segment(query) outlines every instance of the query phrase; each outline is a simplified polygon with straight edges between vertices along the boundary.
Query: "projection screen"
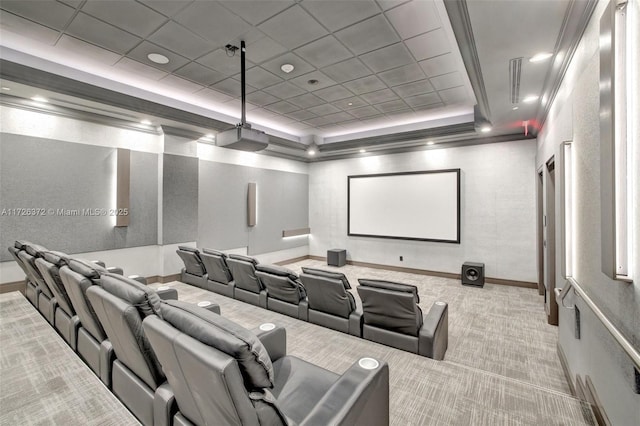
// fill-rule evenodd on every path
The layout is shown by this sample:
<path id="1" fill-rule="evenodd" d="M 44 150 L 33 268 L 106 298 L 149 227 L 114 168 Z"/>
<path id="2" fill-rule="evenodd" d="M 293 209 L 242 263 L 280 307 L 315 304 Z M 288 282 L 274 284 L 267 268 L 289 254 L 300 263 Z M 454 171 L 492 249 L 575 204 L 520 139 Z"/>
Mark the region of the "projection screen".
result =
<path id="1" fill-rule="evenodd" d="M 440 170 L 370 175 L 348 176 L 348 236 L 356 236 L 454 243 L 460 243 L 460 169 Z"/>

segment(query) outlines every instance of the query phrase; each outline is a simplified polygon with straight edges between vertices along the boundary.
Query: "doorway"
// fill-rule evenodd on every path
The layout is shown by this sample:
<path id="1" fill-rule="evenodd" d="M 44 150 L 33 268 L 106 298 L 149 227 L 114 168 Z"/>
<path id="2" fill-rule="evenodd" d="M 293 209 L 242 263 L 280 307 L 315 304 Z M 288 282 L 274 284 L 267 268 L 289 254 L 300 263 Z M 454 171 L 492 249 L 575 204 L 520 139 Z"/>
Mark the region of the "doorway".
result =
<path id="1" fill-rule="evenodd" d="M 558 325 L 558 308 L 555 297 L 556 265 L 556 223 L 555 204 L 556 200 L 555 175 L 555 159 L 553 156 L 538 172 L 537 180 L 538 210 L 538 277 L 539 291 L 544 297 L 544 304 L 548 323 L 552 325 Z"/>

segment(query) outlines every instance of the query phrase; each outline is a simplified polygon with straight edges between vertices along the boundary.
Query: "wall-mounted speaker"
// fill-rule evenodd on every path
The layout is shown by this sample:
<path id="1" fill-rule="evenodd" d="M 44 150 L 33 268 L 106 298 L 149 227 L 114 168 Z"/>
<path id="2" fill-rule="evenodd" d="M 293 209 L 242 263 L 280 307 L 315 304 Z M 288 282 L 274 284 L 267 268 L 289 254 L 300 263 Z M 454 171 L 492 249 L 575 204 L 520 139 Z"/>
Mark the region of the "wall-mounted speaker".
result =
<path id="1" fill-rule="evenodd" d="M 484 263 L 469 262 L 465 262 L 462 266 L 461 279 L 463 285 L 477 286 L 482 287 L 484 286 L 485 276 L 484 267 Z"/>

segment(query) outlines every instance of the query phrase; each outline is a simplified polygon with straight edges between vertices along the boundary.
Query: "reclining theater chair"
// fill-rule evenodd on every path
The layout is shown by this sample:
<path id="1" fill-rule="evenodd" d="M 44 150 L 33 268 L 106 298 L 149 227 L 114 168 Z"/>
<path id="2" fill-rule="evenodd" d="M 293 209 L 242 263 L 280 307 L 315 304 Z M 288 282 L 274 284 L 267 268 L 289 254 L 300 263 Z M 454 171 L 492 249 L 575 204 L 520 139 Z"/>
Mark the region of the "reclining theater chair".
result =
<path id="1" fill-rule="evenodd" d="M 424 320 L 419 305 L 418 291 L 416 286 L 379 280 L 359 279 L 360 284 L 357 289 L 362 301 L 364 322 L 363 327 L 362 338 L 438 360 L 443 360 L 448 344 L 448 304 L 441 302 L 435 302 Z"/>
<path id="2" fill-rule="evenodd" d="M 25 295 L 26 297 L 33 306 L 37 308 L 37 300 L 38 296 L 37 291 L 37 284 L 32 282 L 31 283 L 30 273 L 19 256 L 20 251 L 25 250 L 25 243 L 21 241 L 15 241 L 14 246 L 8 247 L 8 250 L 18 265 L 23 271 L 25 274 L 25 284 L 26 282 Z"/>
<path id="3" fill-rule="evenodd" d="M 287 425 L 291 424 L 312 425 L 389 425 L 389 389 L 388 364 L 367 357 L 354 364 L 341 376 L 295 357 L 286 355 L 286 332 L 282 327 L 277 327 L 258 336 L 225 318 L 184 302 L 170 301 L 161 306 L 162 317 L 149 315 L 143 322 L 144 330 L 164 369 L 178 404 L 179 411 L 174 418 L 174 426 L 199 425 Z"/>
<path id="4" fill-rule="evenodd" d="M 181 281 L 185 283 L 195 285 L 201 288 L 206 288 L 207 278 L 207 271 L 201 259 L 199 250 L 195 248 L 183 246 L 179 246 L 176 252 L 183 261 L 185 266 L 181 271 Z"/>
<path id="5" fill-rule="evenodd" d="M 37 304 L 35 305 L 47 321 L 53 325 L 55 313 L 57 306 L 57 302 L 53 293 L 45 281 L 41 273 L 36 266 L 36 258 L 42 256 L 44 252 L 49 251 L 45 248 L 36 244 L 26 243 L 25 250 L 21 250 L 18 255 L 27 269 L 29 278 L 32 283 L 36 284 Z"/>
<path id="6" fill-rule="evenodd" d="M 260 307 L 266 308 L 266 292 L 263 285 L 256 275 L 256 266 L 259 262 L 254 258 L 240 255 L 230 254 L 226 260 L 229 267 L 235 283 L 234 298 Z"/>
<path id="7" fill-rule="evenodd" d="M 100 276 L 98 284 L 87 288 L 87 295 L 112 345 L 116 356 L 112 368 L 112 391 L 144 426 L 161 425 L 170 425 L 173 416 L 177 410 L 172 391 L 167 382 L 161 366 L 142 329 L 142 320 L 149 315 L 161 315 L 161 299 L 155 291 L 135 280 L 118 275 L 106 273 Z"/>
<path id="8" fill-rule="evenodd" d="M 86 290 L 93 285 L 97 284 L 101 274 L 108 273 L 106 269 L 94 263 L 78 259 L 68 259 L 67 264 L 60 268 L 60 276 L 74 309 L 80 320 L 80 326 L 77 336 L 77 352 L 85 362 L 107 387 L 111 388 L 111 369 L 114 355 L 112 345 L 108 339 L 91 303 L 86 295 Z"/>
<path id="9" fill-rule="evenodd" d="M 352 288 L 345 274 L 312 268 L 303 267 L 300 279 L 307 293 L 308 313 L 308 321 L 313 323 L 356 336 L 361 337 L 362 333 L 362 313 L 356 311 L 356 303 L 354 297 L 348 290 Z"/>
<path id="10" fill-rule="evenodd" d="M 258 264 L 256 267 L 256 275 L 266 288 L 267 296 L 267 309 L 296 318 L 307 321 L 308 317 L 308 312 L 306 300 L 306 292 L 297 274 L 286 268 L 274 265 L 268 265 Z"/>
<path id="11" fill-rule="evenodd" d="M 207 280 L 205 285 L 205 289 L 232 298 L 234 297 L 234 288 L 235 286 L 234 279 L 227 264 L 227 255 L 221 252 L 204 248 L 200 255 L 200 257 L 204 265 L 207 272 Z"/>
<path id="12" fill-rule="evenodd" d="M 67 264 L 66 259 L 67 255 L 63 253 L 50 251 L 44 252 L 43 257 L 37 258 L 35 262 L 45 281 L 54 295 L 58 305 L 54 317 L 54 326 L 74 351 L 77 349 L 77 335 L 80 324 L 80 320 L 75 311 L 66 289 L 60 277 L 60 268 Z"/>

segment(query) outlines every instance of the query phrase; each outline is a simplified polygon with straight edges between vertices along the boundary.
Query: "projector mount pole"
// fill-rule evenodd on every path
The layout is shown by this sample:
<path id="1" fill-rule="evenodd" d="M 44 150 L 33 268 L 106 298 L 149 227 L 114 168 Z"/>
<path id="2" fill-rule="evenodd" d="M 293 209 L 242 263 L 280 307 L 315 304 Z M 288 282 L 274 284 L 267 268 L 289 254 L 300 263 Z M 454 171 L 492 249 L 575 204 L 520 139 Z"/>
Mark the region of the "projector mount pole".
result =
<path id="1" fill-rule="evenodd" d="M 241 83 L 242 87 L 241 88 L 241 127 L 247 127 L 246 120 L 246 94 L 245 71 L 245 43 L 243 39 L 241 42 Z"/>

